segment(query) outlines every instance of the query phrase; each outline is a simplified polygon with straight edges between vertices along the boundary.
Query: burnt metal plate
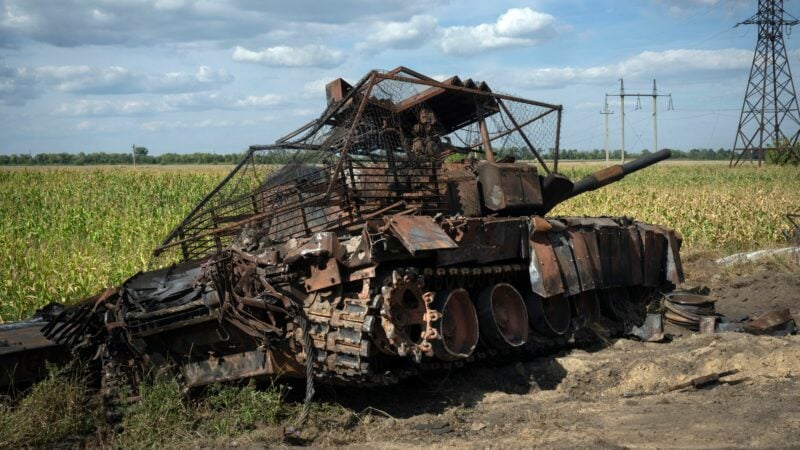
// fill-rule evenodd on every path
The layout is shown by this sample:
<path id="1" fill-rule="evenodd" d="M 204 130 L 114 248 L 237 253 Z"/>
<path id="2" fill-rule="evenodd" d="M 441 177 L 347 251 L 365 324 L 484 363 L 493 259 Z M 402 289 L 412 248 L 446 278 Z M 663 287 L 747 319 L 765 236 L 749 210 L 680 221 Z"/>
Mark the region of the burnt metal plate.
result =
<path id="1" fill-rule="evenodd" d="M 597 228 L 596 234 L 598 241 L 598 250 L 600 257 L 601 270 L 604 282 L 604 287 L 617 287 L 619 286 L 615 281 L 613 269 L 614 241 L 613 243 L 614 238 L 612 229 L 606 227 Z"/>
<path id="2" fill-rule="evenodd" d="M 386 218 L 389 231 L 398 238 L 403 245 L 412 255 L 419 251 L 448 249 L 457 248 L 458 246 L 432 218 L 427 216 L 391 216 Z"/>
<path id="3" fill-rule="evenodd" d="M 581 286 L 579 276 L 577 271 L 573 254 L 566 237 L 564 233 L 558 232 L 550 232 L 549 235 L 558 264 L 561 270 L 568 294 L 570 296 L 576 295 L 581 292 Z"/>
<path id="4" fill-rule="evenodd" d="M 640 224 L 638 227 L 642 244 L 643 270 L 644 286 L 659 286 L 659 271 L 660 262 L 656 258 L 656 249 L 655 234 L 652 229 L 644 225 Z"/>
<path id="5" fill-rule="evenodd" d="M 478 263 L 486 263 L 503 260 L 514 259 L 520 257 L 521 243 L 527 233 L 527 227 L 524 227 L 524 222 L 514 219 L 510 220 L 484 220 L 483 229 L 479 231 L 481 242 L 481 251 L 477 256 Z"/>
<path id="6" fill-rule="evenodd" d="M 60 364 L 65 362 L 71 357 L 71 353 L 63 346 L 53 343 L 43 336 L 40 330 L 47 323 L 39 319 L 33 319 L 16 323 L 0 325 L 0 390 L 17 385 L 42 378 L 48 373 L 47 362 Z"/>
<path id="7" fill-rule="evenodd" d="M 541 296 L 547 298 L 563 293 L 565 290 L 559 265 L 552 245 L 546 233 L 534 232 L 530 242 L 531 248 L 530 276 L 533 292 Z"/>
<path id="8" fill-rule="evenodd" d="M 575 229 L 570 229 L 568 232 L 577 270 L 580 280 L 582 291 L 588 291 L 596 288 L 595 279 L 597 272 L 593 264 L 593 260 L 589 252 L 583 230 Z"/>
<path id="9" fill-rule="evenodd" d="M 327 288 L 341 284 L 341 275 L 338 262 L 333 257 L 324 262 L 323 266 L 319 267 L 312 265 L 311 268 L 311 276 L 305 280 L 306 288 L 306 292 L 312 292 Z"/>
<path id="10" fill-rule="evenodd" d="M 266 375 L 274 374 L 275 370 L 267 352 L 254 350 L 210 359 L 186 364 L 181 367 L 181 371 L 185 379 L 188 388 L 202 386 L 217 382 L 221 382 Z"/>
<path id="11" fill-rule="evenodd" d="M 631 285 L 639 285 L 643 284 L 642 246 L 639 234 L 637 228 L 634 226 L 629 226 L 626 231 L 629 245 L 629 264 Z"/>

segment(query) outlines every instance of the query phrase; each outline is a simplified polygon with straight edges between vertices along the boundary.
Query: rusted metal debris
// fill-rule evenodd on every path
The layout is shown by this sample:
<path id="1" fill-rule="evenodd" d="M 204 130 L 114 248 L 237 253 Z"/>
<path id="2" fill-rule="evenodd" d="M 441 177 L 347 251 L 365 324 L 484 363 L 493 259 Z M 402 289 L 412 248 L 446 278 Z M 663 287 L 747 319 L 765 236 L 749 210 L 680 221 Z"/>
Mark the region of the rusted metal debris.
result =
<path id="1" fill-rule="evenodd" d="M 668 392 L 677 391 L 689 388 L 699 389 L 702 388 L 725 382 L 722 378 L 728 377 L 739 373 L 738 368 L 726 371 L 713 373 L 696 377 L 686 382 L 675 384 L 667 389 Z"/>
<path id="2" fill-rule="evenodd" d="M 664 342 L 668 340 L 667 335 L 664 333 L 662 321 L 662 315 L 659 311 L 658 313 L 648 313 L 645 322 L 641 327 L 637 326 L 632 327 L 628 334 L 637 338 L 642 341 L 649 342 Z"/>
<path id="3" fill-rule="evenodd" d="M 695 377 L 685 382 L 674 384 L 663 390 L 643 392 L 626 392 L 621 395 L 625 398 L 628 398 L 655 395 L 683 390 L 691 388 L 696 389 L 700 389 L 712 387 L 719 384 L 736 384 L 741 381 L 727 380 L 722 379 L 740 373 L 739 369 L 732 369 L 720 372 L 715 372 L 705 375 Z"/>
<path id="4" fill-rule="evenodd" d="M 788 242 L 792 243 L 793 245 L 800 246 L 800 213 L 796 212 L 786 214 L 786 218 L 789 223 L 789 229 L 783 231 L 784 236 Z"/>
<path id="5" fill-rule="evenodd" d="M 561 106 L 494 93 L 486 83 L 454 77 L 441 82 L 402 67 L 388 72 L 372 71 L 353 86 L 339 79 L 327 85 L 328 107 L 320 117 L 268 146 L 252 146 L 240 164 L 192 210 L 155 251 L 166 263 L 162 269 L 136 274 L 120 286 L 83 301 L 45 321 L 44 334 L 55 346 L 63 346 L 100 369 L 104 392 L 111 398 L 126 384 L 135 386 L 145 372 L 157 370 L 180 374 L 188 388 L 247 378 L 297 377 L 329 383 L 387 384 L 427 370 L 441 370 L 486 361 L 528 358 L 568 346 L 576 334 L 598 321 L 613 335 L 623 336 L 627 324 L 644 320 L 645 299 L 673 288 L 684 279 L 679 255 L 681 236 L 667 227 L 641 223 L 627 217 L 545 217 L 552 208 L 572 197 L 600 187 L 671 156 L 666 150 L 591 175 L 575 183 L 557 172 Z M 551 166 L 543 161 L 542 150 L 555 157 Z M 522 157 L 537 161 L 538 166 L 517 160 Z"/>
<path id="6" fill-rule="evenodd" d="M 768 312 L 753 320 L 748 321 L 743 324 L 745 331 L 754 334 L 785 335 L 795 333 L 797 329 L 795 322 L 788 308 L 784 308 Z"/>
<path id="7" fill-rule="evenodd" d="M 788 335 L 797 331 L 794 319 L 790 313 L 789 309 L 770 311 L 761 315 L 756 320 L 751 320 L 747 317 L 742 319 L 732 320 L 716 312 L 714 306 L 716 299 L 705 294 L 686 291 L 674 291 L 663 295 L 659 315 L 663 312 L 664 318 L 670 323 L 692 331 L 698 331 L 704 334 L 712 334 L 716 332 L 745 332 L 753 334 Z M 635 333 L 645 335 L 647 330 L 643 326 L 643 330 L 634 329 Z"/>
<path id="8" fill-rule="evenodd" d="M 714 303 L 717 301 L 714 298 L 704 295 L 688 292 L 672 292 L 664 295 L 662 301 L 662 306 L 666 320 L 669 322 L 686 328 L 695 331 L 699 330 L 704 317 L 710 317 L 715 315 Z"/>

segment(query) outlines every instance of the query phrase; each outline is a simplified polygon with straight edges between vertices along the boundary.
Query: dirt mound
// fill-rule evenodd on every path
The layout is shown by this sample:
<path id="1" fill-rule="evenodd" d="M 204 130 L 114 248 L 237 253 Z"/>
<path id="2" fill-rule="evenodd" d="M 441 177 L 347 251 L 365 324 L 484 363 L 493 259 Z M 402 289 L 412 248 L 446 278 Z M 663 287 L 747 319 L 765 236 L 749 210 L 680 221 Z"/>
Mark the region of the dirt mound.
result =
<path id="1" fill-rule="evenodd" d="M 741 278 L 731 283 L 722 285 L 712 291 L 712 295 L 719 299 L 716 306 L 717 311 L 734 319 L 746 315 L 754 316 L 770 310 L 788 308 L 795 317 L 800 317 L 800 274 L 790 274 L 770 271 L 766 268 L 759 273 Z"/>
<path id="2" fill-rule="evenodd" d="M 740 373 L 727 379 L 733 381 L 756 378 L 791 378 L 800 376 L 800 336 L 791 336 L 783 338 L 759 337 L 741 333 L 722 333 L 715 335 L 693 335 L 682 338 L 671 344 L 640 343 L 628 340 L 620 340 L 611 348 L 591 354 L 577 351 L 557 360 L 568 374 L 557 389 L 575 395 L 592 397 L 651 394 L 663 392 L 671 386 L 687 381 L 696 376 L 735 369 Z"/>
<path id="3" fill-rule="evenodd" d="M 772 257 L 756 262 L 740 264 L 726 267 L 718 265 L 714 261 L 718 255 L 711 253 L 694 253 L 685 258 L 685 271 L 688 279 L 684 287 L 709 287 L 710 296 L 717 299 L 716 310 L 734 320 L 746 316 L 755 317 L 771 310 L 789 308 L 794 317 L 800 317 L 800 264 L 791 257 Z"/>

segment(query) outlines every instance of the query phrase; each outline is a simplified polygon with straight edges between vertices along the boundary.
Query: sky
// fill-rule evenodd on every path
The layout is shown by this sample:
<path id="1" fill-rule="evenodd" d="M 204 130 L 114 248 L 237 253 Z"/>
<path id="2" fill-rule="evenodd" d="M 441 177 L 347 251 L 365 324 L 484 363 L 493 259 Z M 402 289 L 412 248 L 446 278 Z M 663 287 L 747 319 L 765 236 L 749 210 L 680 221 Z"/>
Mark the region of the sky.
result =
<path id="1" fill-rule="evenodd" d="M 14 153 L 128 151 L 133 144 L 147 147 L 153 155 L 168 152 L 240 152 L 252 144 L 268 144 L 319 115 L 325 106 L 324 84 L 339 77 L 355 82 L 371 69 L 392 69 L 400 64 L 440 79 L 452 75 L 486 81 L 495 90 L 564 106 L 561 148 L 604 148 L 604 116 L 600 114 L 607 94 L 619 92 L 619 78 L 624 78 L 626 92 L 651 92 L 654 77 L 660 93 L 672 95 L 674 109 L 668 111 L 665 97 L 658 100 L 659 148 L 729 148 L 733 143 L 758 30 L 753 25 L 733 26 L 756 12 L 756 0 L 543 0 L 533 1 L 359 0 L 293 1 L 226 0 L 0 0 L 0 154 Z M 638 111 L 634 98 L 626 101 L 626 149 L 631 152 L 652 147 L 652 98 L 644 98 Z M 610 147 L 620 146 L 619 99 L 609 96 Z M 788 35 L 785 40 L 792 69 L 800 62 L 800 36 Z M 800 18 L 800 1 L 786 0 L 785 11 Z"/>

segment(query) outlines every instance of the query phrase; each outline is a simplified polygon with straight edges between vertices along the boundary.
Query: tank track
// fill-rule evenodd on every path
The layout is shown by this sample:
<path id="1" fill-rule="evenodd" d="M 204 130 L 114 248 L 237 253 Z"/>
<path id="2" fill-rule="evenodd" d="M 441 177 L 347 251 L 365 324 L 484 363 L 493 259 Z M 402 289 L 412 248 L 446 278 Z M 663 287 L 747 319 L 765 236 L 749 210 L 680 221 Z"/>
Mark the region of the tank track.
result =
<path id="1" fill-rule="evenodd" d="M 643 321 L 647 301 L 654 290 L 645 288 L 617 288 L 594 291 L 604 300 L 618 302 L 616 313 L 605 313 L 598 322 L 602 331 L 577 323 L 573 330 L 564 335 L 555 337 L 543 336 L 531 330 L 527 343 L 519 348 L 500 351 L 479 343 L 474 353 L 466 359 L 451 362 L 425 357 L 418 363 L 414 363 L 411 357 L 399 358 L 384 354 L 382 342 L 385 338 L 381 323 L 381 307 L 384 300 L 383 289 L 389 281 L 378 282 L 381 277 L 364 279 L 360 291 L 357 283 L 350 283 L 350 290 L 343 286 L 310 294 L 304 309 L 309 321 L 309 329 L 315 350 L 315 379 L 334 384 L 359 383 L 366 385 L 388 385 L 425 372 L 448 370 L 476 364 L 493 365 L 525 360 L 574 348 L 602 344 L 607 338 L 620 337 L 632 322 Z M 527 280 L 527 264 L 519 263 L 475 267 L 423 268 L 402 267 L 389 270 L 397 275 L 414 279 L 427 291 L 461 287 L 468 289 L 503 282 L 525 287 Z M 294 338 L 299 342 L 304 338 L 299 328 Z M 306 358 L 304 352 L 299 359 Z"/>

